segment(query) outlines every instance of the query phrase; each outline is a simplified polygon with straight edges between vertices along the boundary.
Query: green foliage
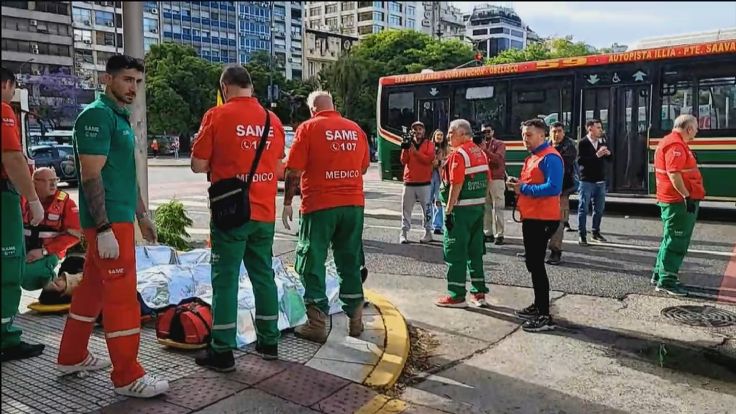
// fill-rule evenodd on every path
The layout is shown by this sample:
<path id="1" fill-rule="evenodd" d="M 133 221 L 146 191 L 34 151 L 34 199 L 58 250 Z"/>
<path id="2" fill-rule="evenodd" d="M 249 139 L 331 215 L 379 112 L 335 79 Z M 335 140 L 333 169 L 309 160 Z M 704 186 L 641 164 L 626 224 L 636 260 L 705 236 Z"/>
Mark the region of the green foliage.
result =
<path id="1" fill-rule="evenodd" d="M 155 133 L 181 134 L 196 131 L 205 112 L 216 103 L 216 94 L 221 67 L 200 58 L 192 47 L 168 42 L 152 46 L 146 57 L 146 89 L 148 130 Z"/>
<path id="2" fill-rule="evenodd" d="M 365 128 L 373 129 L 375 125 L 375 105 L 379 78 L 383 76 L 419 72 L 423 69 L 444 70 L 459 66 L 473 59 L 474 53 L 470 46 L 457 40 L 437 40 L 426 34 L 410 30 L 387 30 L 366 37 L 350 50 L 349 54 L 341 56 L 339 60 L 321 73 L 319 80 L 324 88 L 332 92 L 339 110 Z"/>
<path id="3" fill-rule="evenodd" d="M 186 250 L 190 249 L 190 245 L 187 239 L 191 236 L 186 232 L 186 227 L 192 226 L 193 222 L 186 214 L 183 204 L 177 200 L 172 200 L 167 203 L 161 205 L 156 209 L 154 217 L 158 236 L 158 241 L 163 244 L 170 246 L 177 250 Z"/>
<path id="4" fill-rule="evenodd" d="M 516 49 L 509 49 L 505 50 L 498 55 L 485 61 L 488 64 L 500 64 L 531 61 L 590 55 L 594 53 L 588 50 L 588 46 L 582 42 L 574 42 L 571 36 L 563 38 L 556 38 L 548 40 L 542 43 L 532 43 L 522 50 Z"/>

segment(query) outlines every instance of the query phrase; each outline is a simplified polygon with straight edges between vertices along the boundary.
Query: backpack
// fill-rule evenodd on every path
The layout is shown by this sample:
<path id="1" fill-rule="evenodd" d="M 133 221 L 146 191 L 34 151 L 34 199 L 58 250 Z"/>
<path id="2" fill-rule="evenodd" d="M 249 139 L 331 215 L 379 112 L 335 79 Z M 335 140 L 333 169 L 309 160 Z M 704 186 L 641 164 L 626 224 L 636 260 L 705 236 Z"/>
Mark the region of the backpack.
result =
<path id="1" fill-rule="evenodd" d="M 180 344 L 195 345 L 203 345 L 209 342 L 213 320 L 211 308 L 209 305 L 197 297 L 183 300 L 178 305 L 170 305 L 159 312 L 156 322 L 156 331 L 157 339 L 162 340 L 166 340 Z"/>

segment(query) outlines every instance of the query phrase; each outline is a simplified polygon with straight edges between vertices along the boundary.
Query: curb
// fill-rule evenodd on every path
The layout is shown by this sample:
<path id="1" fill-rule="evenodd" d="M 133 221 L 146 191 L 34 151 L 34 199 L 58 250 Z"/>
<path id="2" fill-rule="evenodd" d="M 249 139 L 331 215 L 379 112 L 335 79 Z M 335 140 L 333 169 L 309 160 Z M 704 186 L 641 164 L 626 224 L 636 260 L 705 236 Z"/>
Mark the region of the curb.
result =
<path id="1" fill-rule="evenodd" d="M 386 334 L 384 351 L 374 369 L 363 383 L 371 387 L 388 388 L 395 384 L 402 372 L 408 358 L 410 346 L 408 329 L 404 317 L 388 299 L 369 289 L 365 289 L 365 298 L 379 310 L 383 319 Z"/>

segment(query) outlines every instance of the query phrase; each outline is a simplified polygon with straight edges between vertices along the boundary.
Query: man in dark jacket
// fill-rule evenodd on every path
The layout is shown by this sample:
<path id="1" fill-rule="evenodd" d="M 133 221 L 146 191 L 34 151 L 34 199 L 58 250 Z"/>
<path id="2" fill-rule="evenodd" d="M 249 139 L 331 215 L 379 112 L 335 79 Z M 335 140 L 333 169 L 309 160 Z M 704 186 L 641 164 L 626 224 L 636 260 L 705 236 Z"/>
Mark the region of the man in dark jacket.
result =
<path id="1" fill-rule="evenodd" d="M 580 179 L 580 193 L 578 209 L 578 218 L 579 244 L 587 247 L 586 223 L 588 208 L 592 201 L 593 207 L 593 220 L 592 227 L 593 239 L 600 242 L 606 242 L 605 238 L 600 234 L 600 227 L 604 211 L 606 190 L 606 171 L 611 157 L 611 153 L 603 136 L 603 128 L 600 120 L 593 119 L 586 122 L 587 135 L 578 143 L 578 160 Z"/>
<path id="2" fill-rule="evenodd" d="M 560 225 L 552 236 L 549 243 L 550 255 L 546 263 L 553 265 L 557 265 L 561 263 L 562 244 L 564 233 L 564 223 L 569 219 L 569 195 L 575 192 L 577 186 L 575 180 L 575 160 L 577 157 L 577 150 L 574 141 L 565 135 L 564 125 L 560 122 L 556 122 L 552 124 L 550 131 L 550 141 L 563 159 L 564 167 L 562 191 L 560 198 L 561 221 Z"/>

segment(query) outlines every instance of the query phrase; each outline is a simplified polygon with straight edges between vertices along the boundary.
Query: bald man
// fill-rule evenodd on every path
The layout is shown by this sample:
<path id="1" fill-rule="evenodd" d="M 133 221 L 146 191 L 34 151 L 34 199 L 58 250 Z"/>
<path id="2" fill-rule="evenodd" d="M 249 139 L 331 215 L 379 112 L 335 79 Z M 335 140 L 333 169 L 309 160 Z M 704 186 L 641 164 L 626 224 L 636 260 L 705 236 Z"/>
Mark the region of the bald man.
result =
<path id="1" fill-rule="evenodd" d="M 304 281 L 308 323 L 295 329 L 296 336 L 324 344 L 327 338 L 326 317 L 329 311 L 329 304 L 325 289 L 325 263 L 330 245 L 332 245 L 336 267 L 341 281 L 340 298 L 344 304 L 343 309 L 349 318 L 349 336 L 358 337 L 363 332 L 362 311 L 364 298 L 361 279 L 362 249 L 362 237 L 365 199 L 363 189 L 363 174 L 367 171 L 370 162 L 369 147 L 366 135 L 356 123 L 345 118 L 335 111 L 331 95 L 323 90 L 310 93 L 307 101 L 312 117 L 297 129 L 286 165 L 286 181 L 282 219 L 285 226 L 289 230 L 292 217 L 292 200 L 301 181 L 301 214 L 296 263 L 296 269 Z"/>
<path id="2" fill-rule="evenodd" d="M 37 226 L 31 225 L 32 215 L 31 208 L 24 198 L 22 202 L 22 208 L 26 249 L 26 270 L 22 282 L 22 287 L 27 290 L 34 290 L 41 289 L 56 276 L 55 269 L 60 260 L 64 259 L 67 250 L 78 243 L 81 237 L 81 228 L 78 207 L 66 192 L 59 190 L 57 186 L 59 180 L 54 170 L 50 168 L 45 167 L 34 170 L 33 181 L 34 186 L 45 212 L 43 221 Z"/>

